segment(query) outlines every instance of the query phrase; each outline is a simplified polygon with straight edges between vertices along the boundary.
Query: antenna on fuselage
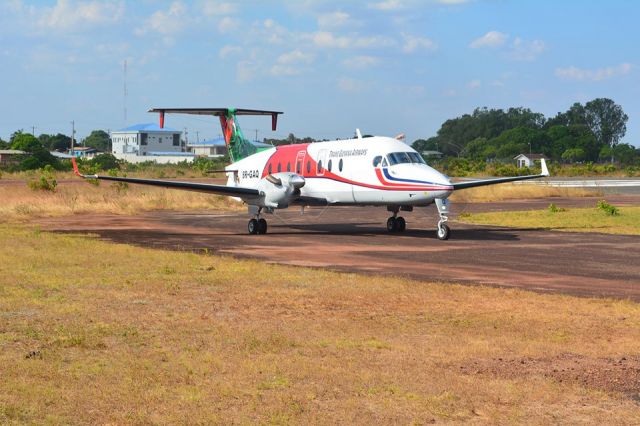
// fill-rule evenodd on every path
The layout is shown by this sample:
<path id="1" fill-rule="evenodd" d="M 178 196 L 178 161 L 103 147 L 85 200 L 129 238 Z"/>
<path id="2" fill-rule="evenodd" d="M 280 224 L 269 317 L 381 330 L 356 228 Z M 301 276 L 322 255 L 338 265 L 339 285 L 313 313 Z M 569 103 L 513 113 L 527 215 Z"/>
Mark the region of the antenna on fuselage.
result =
<path id="1" fill-rule="evenodd" d="M 358 128 L 356 128 L 356 133 L 357 139 L 362 139 L 362 135 L 360 129 Z"/>

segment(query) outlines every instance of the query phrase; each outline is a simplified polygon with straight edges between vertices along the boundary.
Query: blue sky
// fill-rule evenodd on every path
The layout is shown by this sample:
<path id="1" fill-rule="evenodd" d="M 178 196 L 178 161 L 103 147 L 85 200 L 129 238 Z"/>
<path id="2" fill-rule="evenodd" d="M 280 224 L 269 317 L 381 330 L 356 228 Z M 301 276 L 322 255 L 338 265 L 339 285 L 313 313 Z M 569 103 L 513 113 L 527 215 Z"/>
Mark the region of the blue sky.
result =
<path id="1" fill-rule="evenodd" d="M 150 107 L 243 107 L 285 111 L 276 133 L 270 131 L 269 119 L 243 117 L 242 126 L 248 135 L 284 137 L 289 133 L 320 138 L 349 137 L 357 126 L 365 133 L 392 135 L 405 132 L 409 141 L 434 135 L 444 120 L 470 112 L 476 107 L 524 106 L 549 116 L 566 109 L 574 102 L 585 102 L 597 97 L 609 97 L 621 105 L 630 117 L 625 142 L 640 146 L 640 28 L 640 1 L 455 0 L 377 0 L 354 2 L 323 0 L 226 2 L 211 0 L 179 1 L 131 0 L 79 1 L 73 0 L 39 1 L 3 0 L 0 4 L 0 137 L 6 140 L 15 129 L 45 133 L 69 133 L 73 119 L 81 139 L 93 129 L 118 129 L 125 125 L 123 109 L 123 61 L 128 63 L 127 124 L 156 121 L 156 117 L 146 112 Z M 214 121 L 199 117 L 168 116 L 167 126 L 189 129 L 189 138 L 217 138 L 220 128 Z"/>

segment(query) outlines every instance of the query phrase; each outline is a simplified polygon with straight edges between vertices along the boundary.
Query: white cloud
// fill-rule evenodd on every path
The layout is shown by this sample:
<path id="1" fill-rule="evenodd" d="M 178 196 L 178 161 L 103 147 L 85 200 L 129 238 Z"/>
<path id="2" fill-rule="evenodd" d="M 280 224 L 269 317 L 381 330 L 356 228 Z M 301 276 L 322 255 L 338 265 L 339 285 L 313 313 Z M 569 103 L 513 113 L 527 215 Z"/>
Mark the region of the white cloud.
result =
<path id="1" fill-rule="evenodd" d="M 412 36 L 403 34 L 404 42 L 402 49 L 404 53 L 412 53 L 419 49 L 423 49 L 432 51 L 437 49 L 437 44 L 432 40 L 428 38 L 422 37 Z"/>
<path id="2" fill-rule="evenodd" d="M 257 67 L 255 63 L 251 61 L 241 61 L 237 63 L 236 70 L 236 76 L 237 80 L 241 82 L 245 82 L 251 80 L 255 76 L 256 72 L 256 67 Z"/>
<path id="3" fill-rule="evenodd" d="M 367 84 L 363 81 L 349 78 L 343 78 L 338 81 L 338 88 L 343 91 L 348 92 L 362 92 L 367 88 Z"/>
<path id="4" fill-rule="evenodd" d="M 326 48 L 336 48 L 340 49 L 359 48 L 378 48 L 391 46 L 395 44 L 395 41 L 387 37 L 383 36 L 355 37 L 341 36 L 337 36 L 330 32 L 326 31 L 319 31 L 310 35 L 313 42 L 317 47 Z"/>
<path id="5" fill-rule="evenodd" d="M 57 0 L 55 6 L 43 8 L 39 9 L 35 7 L 31 7 L 31 12 L 38 17 L 37 21 L 37 25 L 42 28 L 61 31 L 72 31 L 89 27 L 108 24 L 119 21 L 122 17 L 124 13 L 124 3 L 121 1 L 98 1 L 78 2 L 71 0 Z"/>
<path id="6" fill-rule="evenodd" d="M 314 54 L 305 53 L 298 49 L 293 50 L 293 51 L 281 54 L 276 61 L 281 64 L 285 64 L 304 63 L 309 64 L 314 61 Z"/>
<path id="7" fill-rule="evenodd" d="M 474 40 L 470 43 L 469 47 L 474 48 L 482 48 L 487 47 L 494 48 L 503 46 L 506 42 L 509 36 L 507 34 L 496 31 L 490 31 L 479 38 Z"/>
<path id="8" fill-rule="evenodd" d="M 531 61 L 535 60 L 546 48 L 545 43 L 540 40 L 534 40 L 530 42 L 524 41 L 517 37 L 513 42 L 511 46 L 511 55 L 515 60 Z"/>
<path id="9" fill-rule="evenodd" d="M 324 28 L 339 27 L 344 26 L 350 23 L 350 14 L 340 11 L 330 13 L 322 14 L 318 17 L 318 25 L 320 28 Z"/>
<path id="10" fill-rule="evenodd" d="M 379 10 L 386 11 L 390 11 L 402 9 L 405 7 L 405 3 L 401 0 L 385 0 L 380 2 L 374 3 L 370 3 L 368 6 L 369 8 Z"/>
<path id="11" fill-rule="evenodd" d="M 232 17 L 226 16 L 221 19 L 218 23 L 217 28 L 219 32 L 224 33 L 228 33 L 238 29 L 240 25 L 240 21 Z"/>
<path id="12" fill-rule="evenodd" d="M 555 71 L 556 76 L 566 79 L 581 81 L 600 81 L 623 75 L 629 74 L 634 66 L 628 63 L 623 63 L 616 66 L 611 66 L 603 68 L 593 69 L 583 69 L 572 66 L 565 68 L 557 68 Z"/>
<path id="13" fill-rule="evenodd" d="M 218 53 L 220 58 L 224 59 L 232 55 L 235 55 L 241 53 L 242 49 L 238 46 L 226 45 L 221 48 Z"/>
<path id="14" fill-rule="evenodd" d="M 141 35 L 151 30 L 166 36 L 180 32 L 184 27 L 186 19 L 186 7 L 181 1 L 176 1 L 171 4 L 167 10 L 159 10 L 153 13 L 146 21 L 143 27 L 137 30 L 136 34 Z M 169 37 L 165 37 L 165 42 L 173 40 Z"/>
<path id="15" fill-rule="evenodd" d="M 202 11 L 204 15 L 209 16 L 221 16 L 230 15 L 236 13 L 237 7 L 234 3 L 222 2 L 215 0 L 205 0 L 202 5 Z"/>
<path id="16" fill-rule="evenodd" d="M 477 89 L 481 87 L 481 81 L 477 79 L 473 79 L 475 80 L 471 80 L 467 85 L 468 88 L 471 89 Z"/>
<path id="17" fill-rule="evenodd" d="M 345 59 L 342 64 L 348 68 L 355 69 L 365 69 L 378 64 L 381 60 L 379 58 L 371 56 L 363 55 Z"/>

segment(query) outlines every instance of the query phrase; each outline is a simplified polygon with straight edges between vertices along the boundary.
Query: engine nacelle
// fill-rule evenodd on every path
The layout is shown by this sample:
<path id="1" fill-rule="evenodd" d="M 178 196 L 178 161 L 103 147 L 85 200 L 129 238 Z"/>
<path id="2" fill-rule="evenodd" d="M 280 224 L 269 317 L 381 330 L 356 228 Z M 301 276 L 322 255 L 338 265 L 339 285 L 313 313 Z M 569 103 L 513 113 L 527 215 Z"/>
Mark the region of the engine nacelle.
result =
<path id="1" fill-rule="evenodd" d="M 300 195 L 300 190 L 305 184 L 305 179 L 301 176 L 297 174 L 289 172 L 282 172 L 280 173 L 271 174 L 260 180 L 257 188 L 264 197 L 264 207 L 277 208 L 287 208 L 292 200 Z"/>

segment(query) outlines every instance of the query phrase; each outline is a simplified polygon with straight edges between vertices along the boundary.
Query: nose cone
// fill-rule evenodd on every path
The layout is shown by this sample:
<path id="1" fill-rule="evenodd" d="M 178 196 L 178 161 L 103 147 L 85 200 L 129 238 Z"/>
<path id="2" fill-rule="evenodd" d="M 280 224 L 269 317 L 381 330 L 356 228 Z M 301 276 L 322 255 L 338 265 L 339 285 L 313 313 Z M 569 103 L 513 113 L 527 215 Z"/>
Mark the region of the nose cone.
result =
<path id="1" fill-rule="evenodd" d="M 302 176 L 295 174 L 291 174 L 290 178 L 289 179 L 289 184 L 296 189 L 298 189 L 302 188 L 305 184 L 305 180 Z"/>

